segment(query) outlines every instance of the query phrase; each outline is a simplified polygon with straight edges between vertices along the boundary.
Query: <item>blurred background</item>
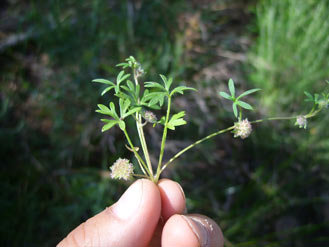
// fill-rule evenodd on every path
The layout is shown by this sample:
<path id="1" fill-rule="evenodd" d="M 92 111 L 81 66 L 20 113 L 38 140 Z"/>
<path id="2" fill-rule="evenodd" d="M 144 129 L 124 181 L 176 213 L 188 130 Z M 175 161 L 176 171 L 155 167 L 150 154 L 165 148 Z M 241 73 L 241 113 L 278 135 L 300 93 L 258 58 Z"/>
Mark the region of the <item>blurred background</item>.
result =
<path id="1" fill-rule="evenodd" d="M 37 1 L 3 0 L 0 4 L 0 149 L 1 160 L 0 186 L 0 246 L 53 246 L 73 228 L 117 200 L 130 183 L 109 180 L 109 166 L 119 157 L 133 158 L 125 146 L 125 138 L 117 127 L 102 134 L 99 116 L 95 111 L 97 103 L 110 101 L 108 97 L 99 97 L 103 86 L 90 83 L 93 78 L 113 79 L 119 70 L 114 66 L 132 54 L 141 63 L 147 72 L 146 80 L 160 81 L 158 74 L 173 76 L 176 81 L 198 89 L 197 93 L 188 93 L 174 100 L 174 111 L 186 110 L 188 124 L 169 134 L 165 159 L 196 140 L 218 129 L 230 126 L 234 120 L 230 105 L 218 96 L 218 91 L 226 90 L 228 78 L 235 80 L 238 92 L 258 86 L 262 91 L 247 99 L 257 110 L 247 115 L 250 120 L 274 115 L 287 116 L 308 112 L 310 106 L 305 103 L 303 91 L 322 92 L 329 75 L 329 0 L 145 0 L 41 0 Z M 186 192 L 188 212 L 205 214 L 215 219 L 224 231 L 227 246 L 253 246 L 322 247 L 329 246 L 329 149 L 328 112 L 323 112 L 310 122 L 307 130 L 297 128 L 292 121 L 270 122 L 255 126 L 253 134 L 246 140 L 234 139 L 232 133 L 225 134 L 209 141 L 181 157 L 163 175 L 180 183 Z M 161 135 L 160 129 L 149 126 L 146 130 L 153 161 L 157 158 Z"/>

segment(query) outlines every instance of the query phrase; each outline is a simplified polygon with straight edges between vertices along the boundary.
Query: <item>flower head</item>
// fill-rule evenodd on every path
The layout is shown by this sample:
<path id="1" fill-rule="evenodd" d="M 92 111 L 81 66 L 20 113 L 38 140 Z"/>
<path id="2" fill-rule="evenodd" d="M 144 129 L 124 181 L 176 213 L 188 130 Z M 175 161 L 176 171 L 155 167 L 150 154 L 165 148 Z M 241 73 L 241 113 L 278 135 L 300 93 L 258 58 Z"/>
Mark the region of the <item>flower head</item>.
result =
<path id="1" fill-rule="evenodd" d="M 297 125 L 300 127 L 298 128 L 302 128 L 306 129 L 307 125 L 307 120 L 305 116 L 299 115 L 301 116 L 297 116 L 296 120 L 295 125 Z"/>
<path id="2" fill-rule="evenodd" d="M 129 180 L 131 177 L 133 173 L 133 166 L 129 161 L 128 159 L 124 159 L 120 158 L 110 167 L 111 171 L 111 178 L 116 179 L 120 179 Z"/>
<path id="3" fill-rule="evenodd" d="M 234 137 L 241 137 L 243 139 L 247 138 L 250 134 L 252 131 L 252 127 L 248 119 L 243 119 L 245 120 L 239 120 L 239 122 L 235 122 L 234 124 L 234 128 L 233 133 L 234 133 Z"/>
<path id="4" fill-rule="evenodd" d="M 145 73 L 144 69 L 141 67 L 141 64 L 136 62 L 136 76 L 137 78 L 143 76 Z"/>
<path id="5" fill-rule="evenodd" d="M 157 121 L 157 117 L 156 116 L 152 111 L 145 111 L 143 115 L 143 117 L 147 122 L 151 123 L 155 123 Z"/>

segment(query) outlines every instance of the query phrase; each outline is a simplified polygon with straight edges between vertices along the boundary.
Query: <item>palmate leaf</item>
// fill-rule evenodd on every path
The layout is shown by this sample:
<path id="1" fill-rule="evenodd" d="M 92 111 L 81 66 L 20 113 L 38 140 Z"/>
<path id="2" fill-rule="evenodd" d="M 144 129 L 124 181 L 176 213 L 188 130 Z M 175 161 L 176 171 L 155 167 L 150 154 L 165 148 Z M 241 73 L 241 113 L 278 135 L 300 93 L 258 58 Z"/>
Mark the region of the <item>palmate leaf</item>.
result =
<path id="1" fill-rule="evenodd" d="M 102 128 L 102 132 L 104 132 L 110 129 L 114 126 L 120 122 L 117 120 L 101 119 L 101 121 L 106 123 Z"/>
<path id="2" fill-rule="evenodd" d="M 134 108 L 125 113 L 122 117 L 122 119 L 123 119 L 141 110 L 141 107 L 134 107 Z"/>
<path id="3" fill-rule="evenodd" d="M 178 126 L 185 125 L 186 123 L 186 122 L 183 118 L 185 115 L 185 111 L 182 111 L 178 113 L 173 115 L 169 121 L 167 125 L 168 128 L 172 130 L 175 130 L 175 127 Z"/>
<path id="4" fill-rule="evenodd" d="M 189 90 L 197 91 L 195 88 L 183 86 L 180 86 L 175 88 L 170 92 L 170 96 L 172 96 L 176 93 L 184 94 L 184 91 Z"/>
<path id="5" fill-rule="evenodd" d="M 307 101 L 313 102 L 314 101 L 313 97 L 309 92 L 305 91 L 304 91 L 305 96 L 306 94 L 307 99 L 304 100 Z"/>
<path id="6" fill-rule="evenodd" d="M 115 119 L 119 119 L 119 118 L 116 112 L 111 109 L 110 110 L 107 106 L 100 104 L 98 104 L 99 110 L 96 110 L 96 112 L 106 115 L 113 117 Z M 113 104 L 112 101 L 111 103 Z"/>
<path id="7" fill-rule="evenodd" d="M 166 91 L 169 92 L 170 87 L 173 81 L 173 78 L 169 78 L 168 80 L 165 76 L 160 74 L 160 76 L 161 78 L 164 83 Z"/>
<path id="8" fill-rule="evenodd" d="M 120 98 L 119 103 L 120 112 L 120 116 L 122 119 L 124 115 L 128 109 L 131 103 L 130 101 L 131 100 L 125 99 Z"/>
<path id="9" fill-rule="evenodd" d="M 150 107 L 154 105 L 159 104 L 160 108 L 163 105 L 165 96 L 167 96 L 167 93 L 165 92 L 151 92 L 151 94 L 148 90 L 146 93 L 145 91 L 141 101 L 142 103 L 142 104 L 146 105 Z"/>
<path id="10" fill-rule="evenodd" d="M 129 77 L 131 75 L 129 74 L 123 74 L 125 73 L 122 69 L 118 75 L 116 81 L 118 86 L 122 81 L 123 81 Z"/>
<path id="11" fill-rule="evenodd" d="M 120 63 L 115 66 L 117 67 L 122 67 L 124 69 L 130 66 L 129 65 L 128 63 Z"/>
<path id="12" fill-rule="evenodd" d="M 145 82 L 144 85 L 144 87 L 149 88 L 158 89 L 158 90 L 166 92 L 167 91 L 164 86 L 159 83 L 155 82 Z"/>
<path id="13" fill-rule="evenodd" d="M 104 79 L 95 79 L 91 81 L 94 82 L 105 84 L 109 85 L 111 86 L 107 87 L 102 91 L 101 96 L 102 96 L 108 92 L 112 89 L 115 88 L 115 84 L 111 81 Z"/>

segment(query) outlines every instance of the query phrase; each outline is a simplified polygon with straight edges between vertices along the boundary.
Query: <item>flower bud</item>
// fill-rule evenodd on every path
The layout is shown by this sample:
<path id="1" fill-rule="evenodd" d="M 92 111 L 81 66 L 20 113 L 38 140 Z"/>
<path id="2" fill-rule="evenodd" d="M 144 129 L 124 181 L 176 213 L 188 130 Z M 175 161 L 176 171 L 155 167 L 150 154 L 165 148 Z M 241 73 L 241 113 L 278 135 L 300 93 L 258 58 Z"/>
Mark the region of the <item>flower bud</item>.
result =
<path id="1" fill-rule="evenodd" d="M 133 166 L 129 161 L 128 159 L 124 159 L 120 158 L 110 167 L 111 171 L 111 178 L 116 179 L 121 179 L 128 180 L 132 177 L 133 171 Z"/>
<path id="2" fill-rule="evenodd" d="M 145 73 L 144 69 L 140 66 L 142 65 L 138 63 L 136 63 L 136 68 L 137 66 L 136 71 L 136 76 L 137 78 L 143 76 Z"/>
<path id="3" fill-rule="evenodd" d="M 244 120 L 237 122 L 234 123 L 234 127 L 233 134 L 234 132 L 234 137 L 241 137 L 241 139 L 245 139 L 246 138 L 251 134 L 252 130 L 252 126 L 248 120 L 249 119 L 244 119 Z"/>
<path id="4" fill-rule="evenodd" d="M 295 125 L 297 125 L 300 127 L 298 128 L 302 128 L 306 129 L 307 125 L 307 120 L 305 116 L 300 115 L 298 116 L 297 116 L 296 120 Z"/>
<path id="5" fill-rule="evenodd" d="M 145 111 L 143 115 L 143 117 L 146 121 L 150 123 L 154 123 L 157 122 L 157 118 L 155 114 L 151 111 Z"/>

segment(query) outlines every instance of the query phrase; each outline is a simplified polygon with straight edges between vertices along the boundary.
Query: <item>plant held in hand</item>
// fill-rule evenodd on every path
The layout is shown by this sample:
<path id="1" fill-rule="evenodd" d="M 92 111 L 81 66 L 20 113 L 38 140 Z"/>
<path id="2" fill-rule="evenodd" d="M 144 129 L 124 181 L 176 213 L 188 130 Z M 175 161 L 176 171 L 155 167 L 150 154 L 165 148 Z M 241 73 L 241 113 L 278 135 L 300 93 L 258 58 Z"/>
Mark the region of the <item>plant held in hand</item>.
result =
<path id="1" fill-rule="evenodd" d="M 168 129 L 173 131 L 179 126 L 186 124 L 184 110 L 178 113 L 172 114 L 171 110 L 172 98 L 179 94 L 184 94 L 185 91 L 197 91 L 193 87 L 181 86 L 173 87 L 173 78 L 168 78 L 160 74 L 161 83 L 149 81 L 140 83 L 139 78 L 145 74 L 140 64 L 136 61 L 134 57 L 130 56 L 125 62 L 116 65 L 122 69 L 117 76 L 115 83 L 111 81 L 103 79 L 96 79 L 92 81 L 105 84 L 106 88 L 101 93 L 102 96 L 112 91 L 118 100 L 119 107 L 117 108 L 112 100 L 108 106 L 99 103 L 96 112 L 107 116 L 100 120 L 105 123 L 102 129 L 103 132 L 111 129 L 112 127 L 117 126 L 123 131 L 129 145 L 128 149 L 133 152 L 143 174 L 133 174 L 133 165 L 126 159 L 119 158 L 111 167 L 111 177 L 117 179 L 123 179 L 127 180 L 133 176 L 145 177 L 156 183 L 157 183 L 161 174 L 167 166 L 184 153 L 190 149 L 203 142 L 220 134 L 231 131 L 235 137 L 247 138 L 252 133 L 252 124 L 274 120 L 289 120 L 296 119 L 296 124 L 301 128 L 306 128 L 307 124 L 307 119 L 315 116 L 322 110 L 328 107 L 329 101 L 329 93 L 317 94 L 312 95 L 305 91 L 306 101 L 312 102 L 313 106 L 311 110 L 308 114 L 289 117 L 274 117 L 250 121 L 247 118 L 243 119 L 243 110 L 254 110 L 252 106 L 246 102 L 241 100 L 244 97 L 260 90 L 259 88 L 247 90 L 238 96 L 236 95 L 234 82 L 231 78 L 228 83 L 229 94 L 225 92 L 219 92 L 219 95 L 228 100 L 232 101 L 232 105 L 233 113 L 237 120 L 234 125 L 222 130 L 217 131 L 195 142 L 183 149 L 166 162 L 163 161 Z M 154 171 L 152 166 L 143 127 L 150 122 L 154 126 L 158 124 L 163 125 L 163 131 L 159 157 L 156 170 Z M 129 117 L 134 118 L 141 148 L 141 153 L 139 148 L 133 144 L 126 127 L 126 121 Z M 151 110 L 159 110 L 166 107 L 166 114 L 159 119 Z M 125 69 L 130 69 L 133 74 L 126 74 Z"/>

